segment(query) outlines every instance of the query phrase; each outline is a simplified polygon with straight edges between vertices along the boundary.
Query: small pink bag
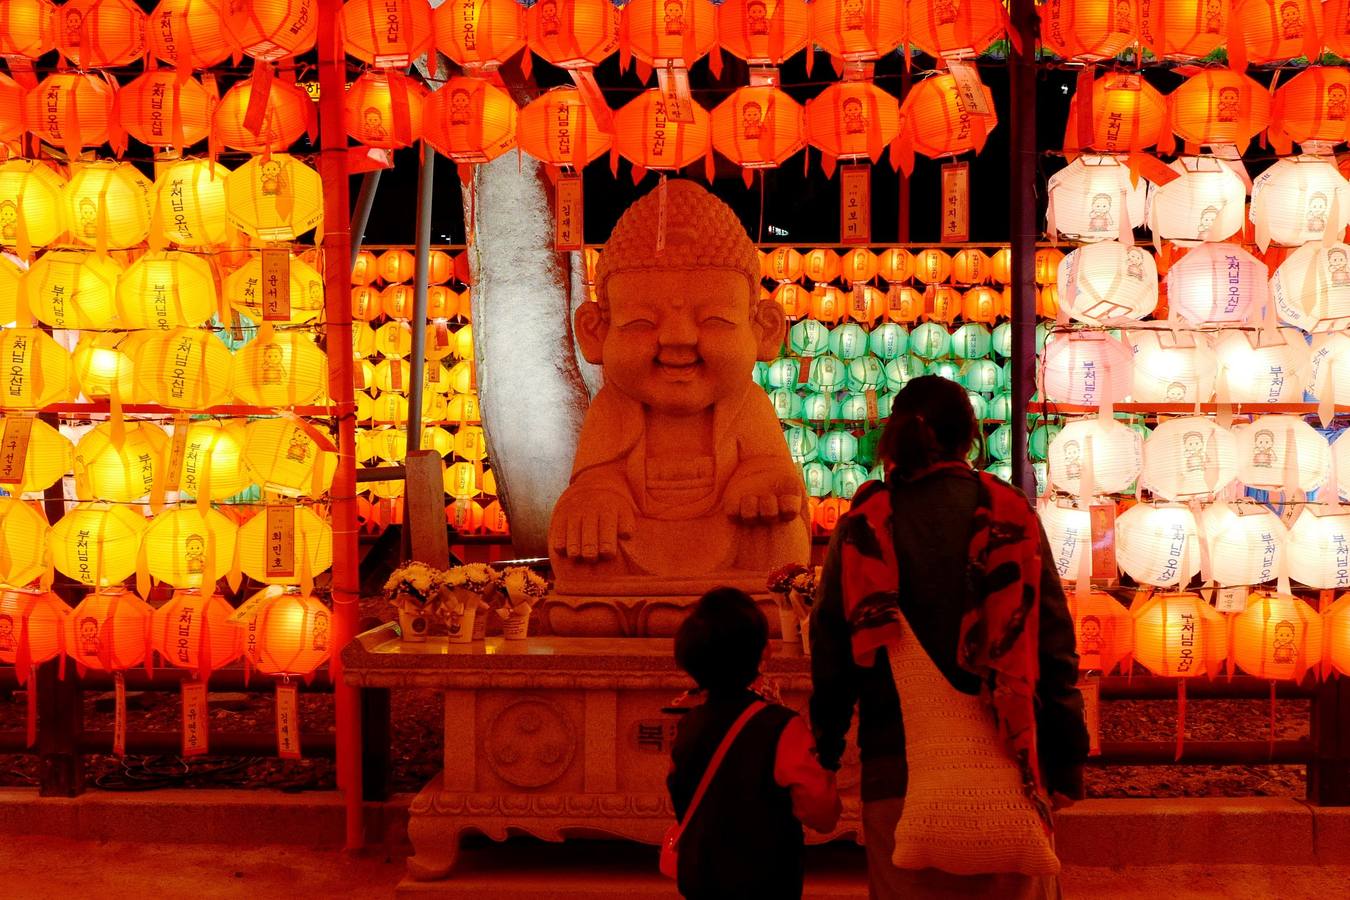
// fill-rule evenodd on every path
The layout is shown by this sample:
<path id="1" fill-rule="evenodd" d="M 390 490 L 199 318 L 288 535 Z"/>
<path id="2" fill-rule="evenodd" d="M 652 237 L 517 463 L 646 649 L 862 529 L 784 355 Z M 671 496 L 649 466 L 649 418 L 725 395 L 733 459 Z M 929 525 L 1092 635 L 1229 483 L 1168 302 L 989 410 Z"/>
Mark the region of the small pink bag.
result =
<path id="1" fill-rule="evenodd" d="M 678 876 L 678 844 L 684 830 L 692 818 L 704 794 L 727 752 L 740 732 L 755 714 L 765 708 L 766 704 L 756 700 L 746 708 L 732 725 L 722 740 L 704 772 L 683 818 L 680 822 L 669 827 L 662 840 L 659 865 L 661 874 L 673 879 Z"/>

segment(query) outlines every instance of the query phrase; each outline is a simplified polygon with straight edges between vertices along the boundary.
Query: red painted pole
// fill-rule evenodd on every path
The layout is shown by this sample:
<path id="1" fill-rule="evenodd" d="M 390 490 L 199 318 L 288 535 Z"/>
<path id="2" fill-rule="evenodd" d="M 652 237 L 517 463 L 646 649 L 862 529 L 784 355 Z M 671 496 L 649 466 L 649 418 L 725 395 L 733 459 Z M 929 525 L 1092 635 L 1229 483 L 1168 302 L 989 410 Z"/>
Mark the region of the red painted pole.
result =
<path id="1" fill-rule="evenodd" d="M 343 0 L 320 0 L 318 35 L 320 99 L 320 171 L 324 186 L 324 231 L 322 245 L 324 263 L 326 327 L 330 395 L 337 416 L 339 460 L 332 487 L 333 553 L 332 586 L 335 647 L 343 648 L 356 636 L 360 590 L 356 501 L 355 410 L 352 347 L 350 228 L 346 136 L 343 101 L 346 84 L 345 57 L 338 26 Z M 360 713 L 356 689 L 344 683 L 340 655 L 335 653 L 329 665 L 335 693 L 338 785 L 344 796 L 346 811 L 346 849 L 355 851 L 364 845 L 361 768 Z"/>

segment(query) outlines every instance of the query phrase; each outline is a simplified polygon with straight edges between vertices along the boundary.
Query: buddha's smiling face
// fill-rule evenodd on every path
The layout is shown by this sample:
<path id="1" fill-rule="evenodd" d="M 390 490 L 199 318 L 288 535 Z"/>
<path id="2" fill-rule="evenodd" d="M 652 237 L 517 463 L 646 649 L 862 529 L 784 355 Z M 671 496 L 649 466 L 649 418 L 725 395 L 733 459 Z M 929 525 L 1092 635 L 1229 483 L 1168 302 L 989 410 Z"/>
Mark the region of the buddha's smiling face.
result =
<path id="1" fill-rule="evenodd" d="M 755 360 L 760 355 L 761 329 L 753 319 L 746 276 L 736 271 L 713 269 L 693 274 L 687 270 L 651 270 L 615 274 L 608 280 L 609 319 L 601 334 L 605 381 L 629 396 L 657 410 L 678 414 L 693 413 L 740 392 L 749 383 Z"/>

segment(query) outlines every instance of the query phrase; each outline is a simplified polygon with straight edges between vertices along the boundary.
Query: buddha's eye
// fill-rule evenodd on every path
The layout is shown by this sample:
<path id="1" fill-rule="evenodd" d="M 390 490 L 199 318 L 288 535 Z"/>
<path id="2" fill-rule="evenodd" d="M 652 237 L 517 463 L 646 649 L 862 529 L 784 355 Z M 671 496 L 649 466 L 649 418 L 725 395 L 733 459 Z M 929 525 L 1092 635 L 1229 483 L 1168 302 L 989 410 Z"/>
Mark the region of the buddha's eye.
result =
<path id="1" fill-rule="evenodd" d="M 655 327 L 655 322 L 649 319 L 643 318 L 636 318 L 627 320 L 620 324 L 619 328 L 626 331 L 631 330 L 647 329 Z"/>
<path id="2" fill-rule="evenodd" d="M 700 325 L 710 324 L 716 326 L 734 327 L 736 323 L 724 317 L 718 316 L 709 316 L 700 320 Z"/>

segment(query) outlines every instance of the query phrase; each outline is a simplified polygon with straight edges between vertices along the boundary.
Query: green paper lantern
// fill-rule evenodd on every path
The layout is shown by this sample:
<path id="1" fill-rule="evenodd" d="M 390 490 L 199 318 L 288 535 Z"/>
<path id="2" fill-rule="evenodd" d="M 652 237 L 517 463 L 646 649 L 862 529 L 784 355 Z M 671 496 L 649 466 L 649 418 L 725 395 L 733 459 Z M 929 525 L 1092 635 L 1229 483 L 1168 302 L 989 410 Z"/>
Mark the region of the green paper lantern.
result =
<path id="1" fill-rule="evenodd" d="M 878 394 L 877 400 L 878 414 L 878 419 L 883 421 L 889 418 L 891 414 L 895 397 L 894 393 L 887 392 Z"/>
<path id="2" fill-rule="evenodd" d="M 982 359 L 990 354 L 992 339 L 989 331 L 984 325 L 976 323 L 967 323 L 956 329 L 951 338 L 951 355 L 959 359 Z"/>
<path id="3" fill-rule="evenodd" d="M 812 429 L 798 426 L 787 429 L 784 433 L 790 455 L 794 461 L 800 465 L 815 460 L 819 457 L 819 437 Z"/>
<path id="4" fill-rule="evenodd" d="M 829 496 L 832 488 L 832 474 L 829 467 L 817 461 L 811 461 L 802 466 L 802 471 L 804 482 L 808 495 L 812 497 L 821 498 Z"/>
<path id="5" fill-rule="evenodd" d="M 819 457 L 822 461 L 833 464 L 846 463 L 851 462 L 856 458 L 858 450 L 858 439 L 850 432 L 839 428 L 825 433 L 820 439 Z"/>
<path id="6" fill-rule="evenodd" d="M 967 395 L 970 401 L 976 422 L 983 422 L 987 416 L 987 400 L 980 394 L 968 390 Z"/>
<path id="7" fill-rule="evenodd" d="M 769 391 L 768 396 L 779 419 L 800 419 L 802 415 L 802 398 L 794 391 L 784 388 Z"/>
<path id="8" fill-rule="evenodd" d="M 1012 468 L 1010 462 L 996 462 L 984 469 L 984 471 L 1006 482 L 1011 482 L 1012 476 Z"/>
<path id="9" fill-rule="evenodd" d="M 1035 461 L 1044 461 L 1047 456 L 1049 444 L 1063 428 L 1057 424 L 1044 424 L 1033 429 L 1028 437 L 1029 451 L 1030 458 Z"/>
<path id="10" fill-rule="evenodd" d="M 892 322 L 888 322 L 878 325 L 869 336 L 869 347 L 872 354 L 883 360 L 891 360 L 904 355 L 907 351 L 909 343 L 909 332 L 902 326 Z"/>
<path id="11" fill-rule="evenodd" d="M 756 362 L 752 372 L 752 379 L 759 387 L 766 387 L 768 374 L 768 364 L 764 362 Z"/>
<path id="12" fill-rule="evenodd" d="M 910 333 L 909 344 L 909 353 L 929 361 L 939 359 L 949 355 L 951 347 L 951 335 L 943 325 L 935 322 L 928 322 L 918 326 Z"/>
<path id="13" fill-rule="evenodd" d="M 786 357 L 782 357 L 768 363 L 762 386 L 774 389 L 794 388 L 798 382 L 799 365 L 798 360 Z"/>
<path id="14" fill-rule="evenodd" d="M 855 463 L 845 463 L 833 467 L 831 486 L 833 495 L 842 499 L 851 499 L 862 484 L 869 480 L 867 469 Z"/>
<path id="15" fill-rule="evenodd" d="M 848 365 L 838 358 L 831 355 L 823 355 L 812 360 L 808 376 L 808 382 L 812 390 L 819 392 L 834 392 L 844 389 L 848 381 Z"/>
<path id="16" fill-rule="evenodd" d="M 926 366 L 922 360 L 914 356 L 901 356 L 887 362 L 883 367 L 888 390 L 892 392 L 898 392 L 912 379 L 925 374 Z"/>
<path id="17" fill-rule="evenodd" d="M 926 369 L 926 374 L 938 376 L 959 383 L 960 366 L 956 361 L 945 359 L 937 360 L 929 364 Z"/>
<path id="18" fill-rule="evenodd" d="M 1011 394 L 1004 392 L 999 392 L 992 396 L 986 406 L 986 418 L 993 421 L 1006 422 L 1010 420 L 1011 410 Z"/>
<path id="19" fill-rule="evenodd" d="M 996 356 L 1006 359 L 1011 356 L 1011 342 L 1012 332 L 1011 323 L 1003 322 L 996 326 L 991 333 L 991 349 Z"/>
<path id="20" fill-rule="evenodd" d="M 849 390 L 860 392 L 870 390 L 876 390 L 886 383 L 886 375 L 883 363 L 874 356 L 865 356 L 851 360 L 847 364 L 847 385 Z"/>
<path id="21" fill-rule="evenodd" d="M 788 331 L 788 345 L 792 352 L 800 356 L 818 356 L 824 354 L 829 349 L 831 333 L 829 327 L 815 319 L 803 319 L 794 324 Z"/>
<path id="22" fill-rule="evenodd" d="M 987 451 L 992 459 L 1003 461 L 1010 460 L 1012 451 L 1012 430 L 1008 424 L 1003 424 L 990 433 L 986 441 Z"/>
<path id="23" fill-rule="evenodd" d="M 877 455 L 878 446 L 883 432 L 882 428 L 874 428 L 865 432 L 858 442 L 858 448 L 856 460 L 859 464 L 866 466 L 873 466 L 878 462 Z"/>
<path id="24" fill-rule="evenodd" d="M 832 395 L 814 392 L 802 396 L 801 418 L 806 421 L 821 422 L 829 420 L 832 414 Z"/>
<path id="25" fill-rule="evenodd" d="M 1003 377 L 1003 371 L 996 363 L 989 359 L 977 359 L 964 362 L 959 368 L 959 382 L 970 391 L 992 394 L 1004 388 L 1006 384 Z"/>
<path id="26" fill-rule="evenodd" d="M 849 322 L 838 326 L 829 333 L 829 351 L 843 360 L 854 360 L 867 353 L 868 345 L 868 334 L 857 322 Z"/>
<path id="27" fill-rule="evenodd" d="M 838 421 L 857 423 L 867 421 L 867 402 L 866 395 L 862 393 L 851 392 L 843 395 L 834 405 L 831 418 Z"/>

